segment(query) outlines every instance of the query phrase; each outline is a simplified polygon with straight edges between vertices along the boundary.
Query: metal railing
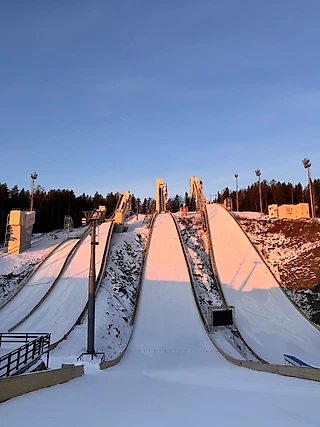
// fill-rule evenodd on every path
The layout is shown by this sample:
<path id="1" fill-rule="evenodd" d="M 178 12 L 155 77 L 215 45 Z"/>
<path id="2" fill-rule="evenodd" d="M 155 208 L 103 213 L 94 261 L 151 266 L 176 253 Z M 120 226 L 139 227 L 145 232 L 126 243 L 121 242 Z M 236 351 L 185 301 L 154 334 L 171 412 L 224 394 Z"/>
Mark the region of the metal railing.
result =
<path id="1" fill-rule="evenodd" d="M 47 357 L 46 364 L 48 369 L 49 360 L 50 340 L 50 334 L 32 333 L 0 333 L 0 350 L 5 342 L 10 344 L 24 343 L 15 349 L 8 349 L 9 352 L 0 357 L 0 378 L 19 374 L 22 370 L 26 369 L 35 362 L 40 359 L 41 355 L 47 353 Z"/>

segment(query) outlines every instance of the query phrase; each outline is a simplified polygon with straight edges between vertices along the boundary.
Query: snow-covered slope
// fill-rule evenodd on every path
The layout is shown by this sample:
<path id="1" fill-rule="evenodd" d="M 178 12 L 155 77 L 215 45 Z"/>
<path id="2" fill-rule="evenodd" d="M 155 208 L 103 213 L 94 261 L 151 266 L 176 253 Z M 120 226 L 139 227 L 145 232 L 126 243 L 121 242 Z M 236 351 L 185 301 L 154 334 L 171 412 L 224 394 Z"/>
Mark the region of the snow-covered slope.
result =
<path id="1" fill-rule="evenodd" d="M 283 293 L 274 277 L 264 263 L 245 234 L 230 214 L 221 206 L 213 204 L 207 206 L 210 229 L 216 263 L 224 294 L 229 305 L 235 306 L 235 316 L 237 326 L 248 345 L 261 357 L 271 363 L 284 364 L 283 353 L 291 354 L 314 366 L 320 366 L 320 332 L 308 322 Z"/>
<path id="2" fill-rule="evenodd" d="M 45 300 L 31 316 L 17 328 L 13 332 L 44 332 L 51 333 L 51 342 L 55 343 L 64 337 L 74 325 L 86 305 L 88 294 L 88 275 L 90 256 L 90 236 L 89 234 L 76 251 L 72 259 L 52 291 Z M 106 222 L 99 226 L 99 245 L 96 246 L 96 275 L 98 276 L 109 231 L 112 222 Z"/>
<path id="3" fill-rule="evenodd" d="M 80 238 L 88 227 L 79 227 L 68 233 L 64 231 L 57 231 L 38 236 L 31 241 L 31 247 L 19 254 L 9 254 L 5 252 L 0 252 L 0 306 L 4 304 L 16 291 L 19 287 L 23 279 L 30 274 L 34 267 L 44 260 L 57 245 L 69 238 Z"/>
<path id="4" fill-rule="evenodd" d="M 208 235 L 203 228 L 203 220 L 200 213 L 189 213 L 187 216 L 177 213 L 176 216 L 182 239 L 184 242 L 190 264 L 193 274 L 193 283 L 196 296 L 205 321 L 207 322 L 208 329 L 211 329 L 208 323 L 208 311 L 209 307 L 221 307 L 223 303 L 217 284 L 215 280 L 210 261 Z M 229 327 L 217 327 L 210 335 L 215 344 L 229 355 L 237 359 L 245 360 L 258 361 L 236 331 Z"/>
<path id="5" fill-rule="evenodd" d="M 282 287 L 289 296 L 312 321 L 320 325 L 320 222 L 313 220 L 286 220 L 288 219 L 277 220 L 243 219 L 239 218 L 238 221 L 252 242 L 262 255 L 269 266 L 280 282 Z"/>
<path id="6" fill-rule="evenodd" d="M 197 362 L 203 366 L 218 361 L 223 364 L 227 364 L 216 351 L 206 333 L 195 304 L 191 287 L 188 271 L 175 225 L 171 216 L 167 214 L 159 214 L 155 221 L 144 276 L 135 326 L 131 342 L 122 362 L 123 368 L 134 369 L 162 369 L 175 367 L 178 369 L 190 367 Z"/>
<path id="7" fill-rule="evenodd" d="M 35 426 L 44 418 L 46 427 L 102 425 L 108 423 L 113 426 L 189 427 L 218 425 L 225 426 L 247 426 L 272 427 L 319 425 L 318 403 L 320 396 L 320 384 L 252 371 L 234 366 L 223 359 L 215 351 L 204 330 L 194 302 L 187 271 L 176 230 L 170 215 L 159 215 L 156 221 L 146 268 L 134 333 L 127 352 L 119 364 L 105 371 L 101 371 L 90 363 L 85 364 L 86 375 L 69 383 L 32 393 L 1 404 L 1 418 L 5 420 L 6 427 Z"/>
<path id="8" fill-rule="evenodd" d="M 105 274 L 97 294 L 95 310 L 95 351 L 104 352 L 106 360 L 114 359 L 119 356 L 128 343 L 133 327 L 131 323 L 137 295 L 137 290 L 142 264 L 143 253 L 149 230 L 142 214 L 137 221 L 136 216 L 125 223 L 129 230 L 124 233 L 114 233 L 110 245 Z M 76 326 L 65 341 L 64 339 L 55 350 L 50 353 L 50 367 L 60 367 L 61 363 L 74 363 L 79 355 L 86 351 L 87 337 L 87 315 L 81 324 Z"/>
<path id="9" fill-rule="evenodd" d="M 75 239 L 66 241 L 61 245 L 59 245 L 49 257 L 45 260 L 19 292 L 0 310 L 0 331 L 7 331 L 29 314 L 32 309 L 36 306 L 49 290 L 53 284 L 56 278 L 59 274 L 68 255 L 79 241 Z"/>

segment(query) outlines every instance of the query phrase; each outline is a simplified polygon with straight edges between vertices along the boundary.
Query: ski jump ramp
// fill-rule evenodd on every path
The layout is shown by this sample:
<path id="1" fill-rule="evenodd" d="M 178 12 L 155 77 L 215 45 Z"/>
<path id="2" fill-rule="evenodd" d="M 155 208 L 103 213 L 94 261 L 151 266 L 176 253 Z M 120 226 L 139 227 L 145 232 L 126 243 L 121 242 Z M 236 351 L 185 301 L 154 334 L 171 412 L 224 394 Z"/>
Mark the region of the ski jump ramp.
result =
<path id="1" fill-rule="evenodd" d="M 224 295 L 228 304 L 235 307 L 235 318 L 236 324 L 241 334 L 247 343 L 258 355 L 269 363 L 278 364 L 284 364 L 284 354 L 292 355 L 315 367 L 320 367 L 320 331 L 309 322 L 289 300 L 281 289 L 278 283 L 246 235 L 236 221 L 224 207 L 216 204 L 208 204 L 206 205 L 215 261 Z"/>
<path id="2" fill-rule="evenodd" d="M 6 402 L 1 409 L 1 415 L 6 421 L 6 427 L 33 426 L 39 421 L 39 406 L 44 414 L 51 414 L 46 419 L 46 427 L 69 424 L 83 427 L 89 425 L 102 425 L 107 421 L 113 426 L 143 426 L 162 427 L 181 426 L 188 427 L 220 425 L 225 426 L 240 426 L 282 427 L 288 424 L 292 427 L 307 425 L 317 425 L 319 418 L 317 405 L 320 395 L 319 384 L 311 382 L 261 373 L 238 367 L 226 361 L 215 349 L 206 333 L 195 304 L 187 269 L 178 234 L 170 214 L 158 214 L 155 221 L 145 267 L 134 331 L 127 350 L 120 363 L 105 371 L 101 371 L 91 363 L 86 364 L 87 375 L 63 385 L 37 392 Z M 56 410 L 52 410 L 53 401 Z M 29 414 L 26 419 L 26 407 Z"/>
<path id="3" fill-rule="evenodd" d="M 7 331 L 18 323 L 28 315 L 38 303 L 42 300 L 53 285 L 63 266 L 67 257 L 71 253 L 78 242 L 78 240 L 66 240 L 66 241 L 58 245 L 41 264 L 26 283 L 0 310 L 0 331 Z"/>
<path id="4" fill-rule="evenodd" d="M 51 332 L 51 342 L 53 345 L 65 337 L 70 331 L 77 321 L 86 306 L 88 297 L 88 275 L 90 259 L 91 241 L 91 237 L 89 233 L 77 249 L 74 255 L 51 292 L 43 302 L 21 325 L 14 329 L 14 332 Z M 105 222 L 99 226 L 99 243 L 96 247 L 96 273 L 98 278 L 103 262 L 103 258 L 110 230 L 112 226 L 112 222 Z"/>
<path id="5" fill-rule="evenodd" d="M 207 334 L 203 325 L 194 300 L 187 267 L 173 218 L 168 214 L 158 214 L 153 227 L 150 245 L 145 267 L 144 275 L 133 334 L 128 348 L 118 367 L 133 369 L 163 368 L 170 367 L 170 369 L 190 366 L 199 363 L 203 366 L 210 364 L 216 360 L 220 363 L 229 365 L 216 351 Z"/>

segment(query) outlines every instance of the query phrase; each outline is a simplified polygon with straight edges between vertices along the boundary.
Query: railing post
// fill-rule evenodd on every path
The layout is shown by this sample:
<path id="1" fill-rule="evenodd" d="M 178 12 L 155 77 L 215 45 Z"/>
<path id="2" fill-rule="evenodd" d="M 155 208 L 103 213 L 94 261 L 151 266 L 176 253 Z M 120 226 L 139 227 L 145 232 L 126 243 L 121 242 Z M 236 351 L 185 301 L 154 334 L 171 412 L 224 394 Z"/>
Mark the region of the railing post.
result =
<path id="1" fill-rule="evenodd" d="M 51 334 L 48 334 L 47 337 L 47 370 L 49 367 L 49 360 L 50 348 L 50 344 Z"/>
<path id="2" fill-rule="evenodd" d="M 26 345 L 25 343 L 25 365 L 27 362 L 28 358 L 29 344 L 28 342 Z"/>
<path id="3" fill-rule="evenodd" d="M 36 349 L 36 341 L 33 341 L 33 347 L 32 354 L 32 358 L 34 358 Z"/>
<path id="4" fill-rule="evenodd" d="M 17 351 L 17 357 L 16 366 L 16 370 L 20 369 L 19 368 L 20 360 L 21 347 L 19 347 Z"/>
<path id="5" fill-rule="evenodd" d="M 9 353 L 8 356 L 7 372 L 7 376 L 11 375 L 10 374 L 11 357 L 11 353 Z"/>
<path id="6" fill-rule="evenodd" d="M 39 354 L 39 355 L 43 353 L 44 349 L 44 336 L 41 336 L 40 339 Z"/>

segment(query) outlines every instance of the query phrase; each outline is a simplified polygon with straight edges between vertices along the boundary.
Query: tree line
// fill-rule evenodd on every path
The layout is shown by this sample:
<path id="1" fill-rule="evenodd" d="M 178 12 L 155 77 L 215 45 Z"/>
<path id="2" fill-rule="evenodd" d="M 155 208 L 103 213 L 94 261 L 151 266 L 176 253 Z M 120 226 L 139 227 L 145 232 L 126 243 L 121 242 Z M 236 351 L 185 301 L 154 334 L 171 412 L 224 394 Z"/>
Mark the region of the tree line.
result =
<path id="1" fill-rule="evenodd" d="M 261 183 L 262 206 L 264 214 L 268 214 L 268 205 L 275 204 L 281 205 L 286 204 L 310 203 L 310 194 L 308 185 L 304 188 L 300 182 L 295 185 L 288 183 L 272 180 L 269 182 L 264 179 Z M 260 212 L 259 187 L 257 181 L 246 188 L 238 190 L 239 206 L 239 211 L 253 211 Z M 183 206 L 187 206 L 190 211 L 196 211 L 196 204 L 195 200 L 190 198 L 186 191 L 184 197 L 177 195 L 167 200 L 167 209 L 173 212 L 177 212 Z M 233 210 L 236 210 L 236 191 L 227 187 L 218 193 L 213 201 L 221 203 L 228 197 L 232 197 Z M 316 179 L 312 181 L 312 189 L 316 216 L 320 216 L 320 179 Z"/>
<path id="2" fill-rule="evenodd" d="M 288 183 L 272 180 L 269 183 L 266 179 L 261 182 L 262 207 L 263 213 L 268 214 L 268 205 L 275 204 L 279 205 L 288 204 L 309 203 L 310 212 L 311 212 L 310 203 L 310 194 L 308 186 L 303 187 L 301 183 L 294 185 L 288 182 Z M 239 211 L 260 211 L 259 191 L 259 187 L 257 182 L 256 182 L 245 189 L 238 190 L 239 206 Z M 312 189 L 316 216 L 320 216 L 320 179 L 316 179 L 312 181 Z M 236 190 L 231 191 L 227 186 L 222 192 L 218 192 L 215 200 L 219 203 L 223 203 L 224 199 L 228 197 L 232 197 L 233 210 L 236 210 Z"/>
<path id="3" fill-rule="evenodd" d="M 33 233 L 44 233 L 63 228 L 65 215 L 71 216 L 74 222 L 74 226 L 77 227 L 81 225 L 81 220 L 84 216 L 83 211 L 90 211 L 97 208 L 101 205 L 106 207 L 108 217 L 114 212 L 121 193 L 115 192 L 110 192 L 105 196 L 97 192 L 92 196 L 84 193 L 78 196 L 76 196 L 73 190 L 65 189 L 52 189 L 47 191 L 42 187 L 38 185 L 35 189 L 33 197 L 33 207 L 36 212 L 36 220 L 33 229 Z M 0 183 L 0 244 L 4 242 L 8 214 L 12 209 L 27 210 L 30 208 L 30 191 L 23 188 L 19 189 L 17 185 L 10 189 L 6 183 Z M 142 201 L 133 194 L 131 196 L 132 213 L 152 214 L 155 210 L 155 200 L 151 198 L 146 198 Z"/>
<path id="4" fill-rule="evenodd" d="M 102 205 L 107 208 L 107 215 L 111 215 L 116 207 L 120 194 L 111 192 L 104 196 L 97 192 L 92 196 L 84 193 L 76 197 L 74 190 L 62 189 L 54 189 L 47 191 L 39 185 L 34 190 L 33 204 L 36 215 L 36 221 L 33 229 L 33 233 L 43 233 L 63 228 L 65 215 L 70 215 L 73 219 L 75 228 L 80 226 L 84 211 L 90 211 Z M 263 212 L 268 214 L 268 204 L 295 204 L 303 202 L 310 203 L 309 186 L 303 187 L 300 181 L 297 185 L 273 180 L 269 182 L 264 179 L 261 183 L 262 202 Z M 4 183 L 0 185 L 0 244 L 4 240 L 7 217 L 11 209 L 27 210 L 30 205 L 30 192 L 24 188 L 20 190 L 16 185 L 11 189 Z M 238 193 L 240 211 L 260 211 L 258 182 L 256 182 L 244 189 L 240 189 Z M 184 196 L 177 195 L 167 200 L 167 209 L 176 213 L 182 206 L 188 206 L 189 211 L 194 211 L 196 207 L 195 200 L 189 196 L 187 191 Z M 151 215 L 155 210 L 155 199 L 148 197 L 142 201 L 132 194 L 132 211 Z M 316 215 L 320 217 L 320 179 L 314 179 L 312 183 L 313 195 Z M 216 195 L 215 201 L 222 203 L 226 197 L 232 197 L 233 209 L 236 210 L 236 191 L 232 191 L 227 187 Z"/>

